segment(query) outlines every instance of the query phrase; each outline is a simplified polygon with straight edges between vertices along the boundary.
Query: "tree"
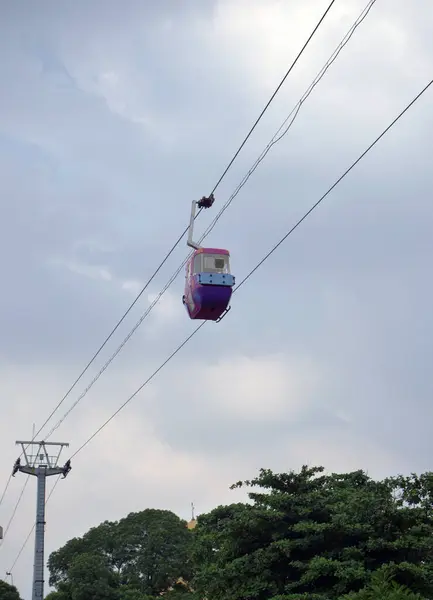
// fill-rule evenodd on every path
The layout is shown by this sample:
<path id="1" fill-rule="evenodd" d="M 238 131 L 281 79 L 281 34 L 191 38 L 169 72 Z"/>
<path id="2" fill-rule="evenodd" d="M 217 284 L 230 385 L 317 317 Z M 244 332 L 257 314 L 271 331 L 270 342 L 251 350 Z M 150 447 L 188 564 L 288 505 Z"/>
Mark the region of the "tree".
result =
<path id="1" fill-rule="evenodd" d="M 69 596 L 71 600 L 105 600 L 119 600 L 119 594 L 118 590 L 119 586 L 118 576 L 109 568 L 107 560 L 103 557 L 96 554 L 88 553 L 84 553 L 74 557 L 68 571 L 68 579 L 60 585 L 60 591 Z"/>
<path id="2" fill-rule="evenodd" d="M 194 550 L 196 569 L 193 586 L 199 594 L 217 600 L 336 600 L 349 593 L 368 589 L 373 573 L 384 565 L 393 564 L 393 577 L 395 582 L 425 596 L 433 592 L 433 512 L 428 500 L 433 489 L 433 478 L 427 474 L 421 478 L 422 486 L 416 478 L 391 478 L 377 483 L 361 471 L 345 474 L 323 475 L 324 468 L 308 468 L 304 466 L 299 473 L 276 474 L 263 468 L 255 480 L 236 483 L 234 487 L 249 486 L 260 490 L 248 493 L 252 504 L 237 504 L 222 506 L 199 518 L 194 535 L 196 542 Z M 419 488 L 421 492 L 416 498 L 413 490 Z M 360 595 L 359 600 L 369 597 Z"/>
<path id="3" fill-rule="evenodd" d="M 426 600 L 420 594 L 413 592 L 406 587 L 398 584 L 393 578 L 395 573 L 392 565 L 388 565 L 380 569 L 373 574 L 370 582 L 367 586 L 357 593 L 352 593 L 345 596 L 343 600 Z"/>
<path id="4" fill-rule="evenodd" d="M 81 538 L 74 538 L 70 540 L 60 549 L 51 554 L 48 561 L 48 566 L 50 573 L 50 577 L 49 581 L 50 585 L 57 587 L 61 582 L 67 581 L 71 564 L 74 558 L 84 553 L 94 553 L 107 558 L 109 566 L 114 571 L 119 570 L 122 565 L 122 559 L 118 558 L 121 553 L 119 541 L 116 535 L 118 524 L 106 521 L 96 527 L 92 528 Z"/>
<path id="5" fill-rule="evenodd" d="M 120 591 L 119 600 L 156 600 L 155 596 L 150 596 L 141 592 L 135 588 L 132 588 L 128 586 L 123 586 Z"/>
<path id="6" fill-rule="evenodd" d="M 174 513 L 164 510 L 148 509 L 138 513 L 132 513 L 117 522 L 105 522 L 97 527 L 91 529 L 81 538 L 74 538 L 49 557 L 50 584 L 68 596 L 68 600 L 80 600 L 77 594 L 83 580 L 90 586 L 99 577 L 104 583 L 107 594 L 120 593 L 119 599 L 126 594 L 125 598 L 141 600 L 137 593 L 143 596 L 157 596 L 174 584 L 179 577 L 190 578 L 192 574 L 192 568 L 190 556 L 191 533 L 186 526 L 186 522 L 180 520 Z M 90 588 L 85 588 L 88 594 Z M 105 598 L 116 597 L 110 595 Z"/>
<path id="7" fill-rule="evenodd" d="M 190 586 L 186 584 L 182 581 L 178 581 L 161 597 L 165 600 L 203 600 L 197 596 L 191 591 Z"/>
<path id="8" fill-rule="evenodd" d="M 188 580 L 192 574 L 192 565 L 190 555 L 192 535 L 186 527 L 186 522 L 181 520 L 170 511 L 154 510 L 149 510 L 138 513 L 133 513 L 121 521 L 122 539 L 126 559 L 124 564 L 123 573 L 128 583 L 136 585 L 144 594 L 157 595 L 172 586 L 180 576 Z"/>
<path id="9" fill-rule="evenodd" d="M 20 594 L 15 586 L 9 584 L 3 580 L 0 580 L 0 600 L 21 600 Z"/>

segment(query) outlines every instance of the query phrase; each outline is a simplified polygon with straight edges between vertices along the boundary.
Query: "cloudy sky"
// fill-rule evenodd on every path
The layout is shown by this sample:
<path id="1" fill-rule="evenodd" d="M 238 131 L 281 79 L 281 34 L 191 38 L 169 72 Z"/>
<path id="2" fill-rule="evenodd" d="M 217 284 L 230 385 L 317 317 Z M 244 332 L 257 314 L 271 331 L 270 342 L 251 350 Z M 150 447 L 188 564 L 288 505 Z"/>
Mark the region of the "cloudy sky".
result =
<path id="1" fill-rule="evenodd" d="M 18 453 L 14 440 L 31 438 L 33 422 L 39 428 L 188 223 L 191 199 L 208 194 L 328 4 L 328 0 L 207 0 L 38 2 L 5 0 L 0 7 L 0 179 L 2 292 L 0 300 L 1 437 L 0 488 L 5 484 Z M 193 500 L 199 513 L 244 497 L 242 492 L 229 492 L 229 484 L 255 475 L 261 466 L 284 471 L 306 463 L 340 471 L 363 468 L 374 476 L 430 469 L 432 405 L 431 363 L 433 331 L 431 270 L 433 211 L 431 199 L 432 92 L 427 92 L 399 123 L 233 297 L 232 310 L 221 324 L 208 323 L 150 384 L 75 458 L 69 478 L 60 481 L 47 507 L 46 554 L 105 519 L 115 519 L 147 507 L 167 508 L 188 519 Z M 210 245 L 230 248 L 233 271 L 239 282 L 433 76 L 432 14 L 430 0 L 379 0 L 303 107 L 289 133 L 268 155 L 207 238 Z M 93 433 L 195 328 L 181 305 L 184 278 L 181 273 L 111 365 L 50 439 L 69 442 L 68 457 Z M 366 0 L 337 0 L 328 17 L 216 193 L 216 205 L 197 219 L 197 234 L 204 231 L 334 50 L 366 4 Z M 50 426 L 66 412 L 179 266 L 189 251 L 182 242 L 91 369 L 58 411 Z M 5 577 L 34 521 L 36 481 L 30 480 L 0 552 L 0 577 Z M 31 597 L 33 537 L 14 568 L 14 580 L 25 600 Z M 6 526 L 26 478 L 18 473 L 0 507 L 0 523 Z"/>

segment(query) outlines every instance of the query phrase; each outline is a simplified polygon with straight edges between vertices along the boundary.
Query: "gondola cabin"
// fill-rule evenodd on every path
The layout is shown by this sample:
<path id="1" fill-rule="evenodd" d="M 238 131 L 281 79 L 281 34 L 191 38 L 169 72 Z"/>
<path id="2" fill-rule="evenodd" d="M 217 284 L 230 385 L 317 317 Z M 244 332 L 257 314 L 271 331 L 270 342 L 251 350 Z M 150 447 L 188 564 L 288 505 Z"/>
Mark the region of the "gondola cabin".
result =
<path id="1" fill-rule="evenodd" d="M 183 302 L 191 319 L 218 320 L 228 308 L 232 293 L 232 288 L 235 283 L 235 278 L 230 272 L 230 255 L 228 250 L 222 249 L 200 247 L 194 251 L 186 266 L 186 275 L 185 294 L 183 298 Z"/>

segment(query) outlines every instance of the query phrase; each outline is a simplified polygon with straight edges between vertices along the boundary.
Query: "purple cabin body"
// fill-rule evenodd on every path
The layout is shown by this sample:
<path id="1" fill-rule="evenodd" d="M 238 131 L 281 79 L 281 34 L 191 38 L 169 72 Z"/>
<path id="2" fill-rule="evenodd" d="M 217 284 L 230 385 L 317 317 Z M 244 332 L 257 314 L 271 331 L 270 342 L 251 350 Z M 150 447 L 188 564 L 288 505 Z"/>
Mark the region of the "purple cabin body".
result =
<path id="1" fill-rule="evenodd" d="M 185 293 L 183 301 L 191 319 L 216 320 L 226 311 L 231 298 L 233 285 L 235 281 L 230 272 L 229 258 L 230 254 L 228 250 L 215 248 L 198 248 L 193 253 L 186 267 Z"/>

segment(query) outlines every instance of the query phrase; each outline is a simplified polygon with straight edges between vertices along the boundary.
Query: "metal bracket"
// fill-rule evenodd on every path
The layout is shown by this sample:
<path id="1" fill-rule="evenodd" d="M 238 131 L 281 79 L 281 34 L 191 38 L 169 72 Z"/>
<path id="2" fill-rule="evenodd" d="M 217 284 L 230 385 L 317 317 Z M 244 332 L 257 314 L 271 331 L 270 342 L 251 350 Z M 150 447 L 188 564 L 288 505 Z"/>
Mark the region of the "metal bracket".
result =
<path id="1" fill-rule="evenodd" d="M 231 309 L 231 306 L 229 306 L 215 322 L 218 323 L 224 318 Z"/>
<path id="2" fill-rule="evenodd" d="M 215 199 L 213 193 L 208 197 L 203 196 L 197 203 L 197 204 L 199 208 L 210 208 L 213 204 Z"/>
<path id="3" fill-rule="evenodd" d="M 68 459 L 65 464 L 63 468 L 63 479 L 67 477 L 72 468 L 70 459 Z"/>
<path id="4" fill-rule="evenodd" d="M 215 199 L 213 193 L 208 197 L 203 196 L 199 201 L 192 201 L 189 229 L 188 236 L 187 245 L 197 250 L 200 248 L 200 245 L 194 242 L 192 238 L 193 236 L 194 220 L 195 222 L 196 204 L 200 209 L 205 208 L 210 208 L 213 204 Z"/>
<path id="5" fill-rule="evenodd" d="M 12 476 L 15 477 L 15 475 L 19 470 L 21 465 L 20 461 L 20 457 L 19 456 L 14 464 L 12 472 Z"/>

